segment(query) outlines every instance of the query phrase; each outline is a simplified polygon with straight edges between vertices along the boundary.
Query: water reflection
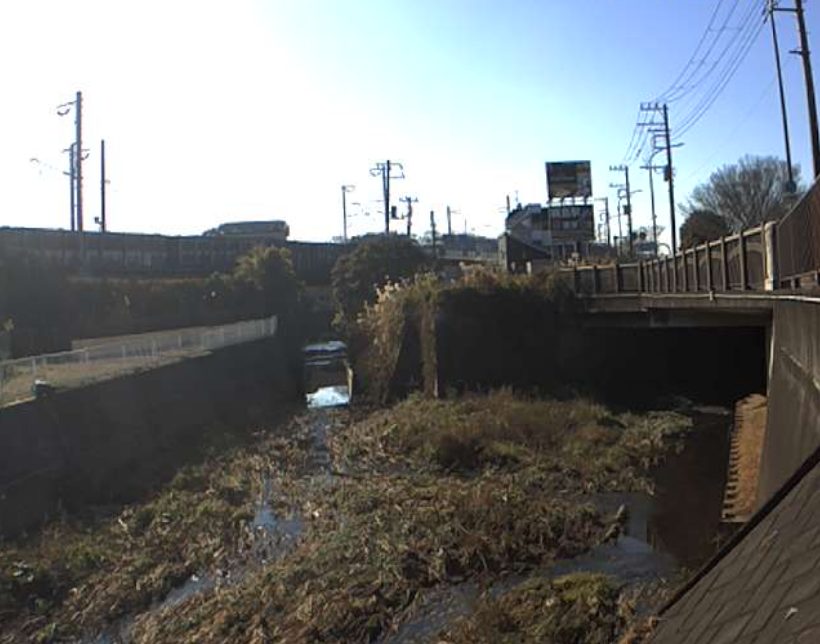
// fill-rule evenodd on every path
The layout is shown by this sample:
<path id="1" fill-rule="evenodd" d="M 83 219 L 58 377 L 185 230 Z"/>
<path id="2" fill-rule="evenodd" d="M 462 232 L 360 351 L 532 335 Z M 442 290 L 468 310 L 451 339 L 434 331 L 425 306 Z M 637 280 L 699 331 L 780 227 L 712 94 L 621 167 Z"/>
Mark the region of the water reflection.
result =
<path id="1" fill-rule="evenodd" d="M 347 385 L 336 385 L 332 386 L 321 387 L 315 391 L 306 395 L 307 405 L 310 409 L 333 407 L 348 405 L 350 398 Z"/>

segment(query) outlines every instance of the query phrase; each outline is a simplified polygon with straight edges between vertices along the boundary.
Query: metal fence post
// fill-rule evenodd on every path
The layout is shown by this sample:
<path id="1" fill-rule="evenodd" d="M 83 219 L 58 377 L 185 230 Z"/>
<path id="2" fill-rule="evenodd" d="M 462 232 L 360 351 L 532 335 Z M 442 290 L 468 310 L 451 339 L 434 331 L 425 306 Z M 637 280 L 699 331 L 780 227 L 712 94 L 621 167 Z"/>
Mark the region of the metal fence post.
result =
<path id="1" fill-rule="evenodd" d="M 694 291 L 697 292 L 700 290 L 700 276 L 698 256 L 698 246 L 693 247 L 693 263 Z"/>

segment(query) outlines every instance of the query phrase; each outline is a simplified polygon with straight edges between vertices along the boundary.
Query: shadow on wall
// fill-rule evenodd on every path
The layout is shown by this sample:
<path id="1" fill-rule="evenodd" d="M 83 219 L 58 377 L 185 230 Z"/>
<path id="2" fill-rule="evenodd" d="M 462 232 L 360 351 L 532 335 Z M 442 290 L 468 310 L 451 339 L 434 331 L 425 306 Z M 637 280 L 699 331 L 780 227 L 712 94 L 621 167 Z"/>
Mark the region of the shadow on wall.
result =
<path id="1" fill-rule="evenodd" d="M 434 324 L 409 323 L 419 316 L 406 312 L 394 377 L 390 383 L 391 397 L 399 397 L 411 390 L 423 388 L 429 396 L 509 386 L 520 390 L 562 395 L 588 394 L 609 404 L 638 408 L 657 406 L 661 397 L 683 396 L 698 403 L 727 405 L 752 392 L 766 393 L 766 337 L 764 327 L 636 328 L 584 328 L 580 317 L 545 297 L 511 289 L 483 292 L 470 288 L 445 293 L 437 302 L 434 314 L 420 317 L 434 319 Z"/>
<path id="2" fill-rule="evenodd" d="M 34 526 L 53 515 L 61 508 L 75 509 L 87 504 L 130 502 L 173 475 L 180 464 L 202 456 L 208 447 L 231 445 L 252 421 L 284 415 L 303 401 L 300 352 L 289 349 L 288 339 L 281 335 L 276 338 L 236 345 L 196 358 L 56 394 L 3 409 L 0 413 L 0 534 L 9 535 Z"/>

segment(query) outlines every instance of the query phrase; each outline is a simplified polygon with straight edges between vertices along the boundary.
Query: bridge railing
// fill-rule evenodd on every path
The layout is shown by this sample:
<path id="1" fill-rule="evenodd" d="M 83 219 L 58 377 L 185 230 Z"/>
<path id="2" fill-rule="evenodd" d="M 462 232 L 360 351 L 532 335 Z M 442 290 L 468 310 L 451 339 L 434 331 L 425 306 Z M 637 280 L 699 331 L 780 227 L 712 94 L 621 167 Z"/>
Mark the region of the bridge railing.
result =
<path id="1" fill-rule="evenodd" d="M 794 289 L 807 285 L 820 285 L 820 183 L 816 182 L 806 193 L 793 209 L 778 223 L 776 242 L 779 272 L 778 287 Z"/>
<path id="2" fill-rule="evenodd" d="M 573 288 L 577 293 L 587 295 L 629 293 L 688 293 L 722 291 L 759 291 L 772 290 L 779 285 L 775 258 L 776 224 L 769 223 L 684 250 L 672 256 L 633 262 L 602 265 L 582 266 L 562 270 L 566 276 L 571 278 Z"/>
<path id="3" fill-rule="evenodd" d="M 110 341 L 94 341 L 70 351 L 32 356 L 13 360 L 0 361 L 0 406 L 27 399 L 39 393 L 47 393 L 52 387 L 61 389 L 81 386 L 133 372 L 152 368 L 228 346 L 274 336 L 277 330 L 277 316 L 251 320 L 216 326 L 180 329 L 126 336 Z"/>

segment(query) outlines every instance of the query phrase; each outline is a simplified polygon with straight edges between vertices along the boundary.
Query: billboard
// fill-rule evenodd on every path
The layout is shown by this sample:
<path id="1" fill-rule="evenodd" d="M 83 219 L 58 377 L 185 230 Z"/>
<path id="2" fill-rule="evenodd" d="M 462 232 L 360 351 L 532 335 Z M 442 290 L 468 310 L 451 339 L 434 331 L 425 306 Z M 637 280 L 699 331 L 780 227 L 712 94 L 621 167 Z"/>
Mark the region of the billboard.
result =
<path id="1" fill-rule="evenodd" d="M 589 161 L 571 161 L 567 162 L 546 162 L 546 169 L 549 200 L 569 198 L 588 198 L 592 197 L 591 176 L 591 167 Z"/>
<path id="2" fill-rule="evenodd" d="M 595 237 L 594 212 L 592 204 L 583 205 L 549 206 L 548 209 L 551 235 L 553 242 L 570 241 L 593 241 Z"/>

